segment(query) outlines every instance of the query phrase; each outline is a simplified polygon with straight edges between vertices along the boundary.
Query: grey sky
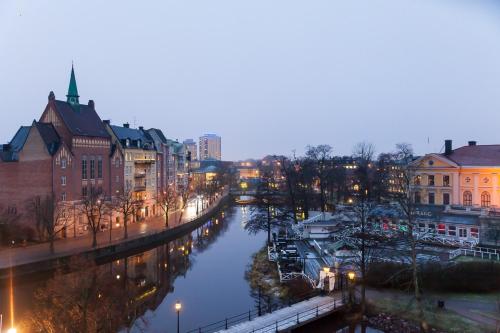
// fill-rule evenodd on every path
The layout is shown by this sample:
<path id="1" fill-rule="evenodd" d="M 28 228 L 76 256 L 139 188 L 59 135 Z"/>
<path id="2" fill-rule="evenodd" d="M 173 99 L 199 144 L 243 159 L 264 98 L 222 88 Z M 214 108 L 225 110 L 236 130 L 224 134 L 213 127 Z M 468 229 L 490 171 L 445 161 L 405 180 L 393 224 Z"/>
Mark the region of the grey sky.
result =
<path id="1" fill-rule="evenodd" d="M 207 131 L 222 135 L 223 159 L 261 157 L 268 153 L 290 153 L 294 148 L 301 154 L 307 144 L 329 143 L 337 154 L 350 154 L 355 143 L 364 140 L 374 142 L 378 152 L 391 150 L 396 142 L 411 142 L 418 153 L 440 150 L 444 138 L 452 138 L 456 146 L 474 138 L 480 143 L 500 143 L 500 8 L 499 1 L 473 0 L 351 0 L 299 1 L 287 0 L 67 1 L 45 0 L 21 1 L 1 0 L 0 5 L 0 142 L 8 141 L 20 125 L 27 124 L 41 115 L 51 89 L 60 100 L 65 98 L 72 59 L 74 63 L 82 102 L 94 99 L 100 116 L 117 124 L 128 122 L 147 127 L 161 127 L 170 138 L 196 138 Z"/>

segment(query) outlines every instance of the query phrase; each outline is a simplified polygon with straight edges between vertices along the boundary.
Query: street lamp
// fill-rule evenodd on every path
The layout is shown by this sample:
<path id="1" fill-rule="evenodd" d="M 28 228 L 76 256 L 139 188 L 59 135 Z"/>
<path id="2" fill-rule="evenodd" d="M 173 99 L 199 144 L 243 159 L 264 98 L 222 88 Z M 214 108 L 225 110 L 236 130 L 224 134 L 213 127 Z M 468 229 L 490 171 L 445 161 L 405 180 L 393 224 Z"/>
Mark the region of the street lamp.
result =
<path id="1" fill-rule="evenodd" d="M 356 276 L 356 275 L 354 271 L 349 271 L 347 274 L 349 280 L 348 284 L 349 290 L 349 303 L 352 307 L 354 301 L 353 292 L 354 284 Z"/>
<path id="2" fill-rule="evenodd" d="M 175 304 L 175 309 L 177 313 L 177 333 L 181 332 L 180 331 L 180 311 L 182 307 L 182 306 L 179 300 L 177 300 Z"/>

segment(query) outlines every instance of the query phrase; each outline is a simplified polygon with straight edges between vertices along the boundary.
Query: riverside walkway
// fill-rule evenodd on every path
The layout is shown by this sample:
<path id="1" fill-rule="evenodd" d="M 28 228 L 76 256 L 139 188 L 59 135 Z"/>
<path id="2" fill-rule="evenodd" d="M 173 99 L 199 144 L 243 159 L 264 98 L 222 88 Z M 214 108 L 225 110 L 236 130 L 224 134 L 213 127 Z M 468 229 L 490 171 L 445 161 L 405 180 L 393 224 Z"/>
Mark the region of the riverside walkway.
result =
<path id="1" fill-rule="evenodd" d="M 317 296 L 312 298 L 292 305 L 262 316 L 256 318 L 250 321 L 243 322 L 218 332 L 223 333 L 267 333 L 284 331 L 301 326 L 318 319 L 331 314 L 344 308 L 344 304 L 340 293 L 330 296 Z"/>
<path id="2" fill-rule="evenodd" d="M 12 267 L 62 258 L 127 242 L 163 232 L 167 230 L 173 230 L 178 227 L 186 224 L 204 216 L 208 216 L 219 207 L 219 203 L 227 197 L 227 193 L 213 202 L 211 205 L 197 215 L 183 214 L 182 220 L 179 221 L 180 211 L 172 212 L 169 216 L 169 228 L 166 230 L 164 217 L 159 216 L 150 218 L 144 221 L 132 223 L 128 223 L 128 238 L 124 240 L 124 228 L 118 228 L 105 230 L 97 234 L 97 247 L 92 248 L 92 236 L 90 233 L 86 235 L 77 237 L 63 239 L 59 239 L 54 242 L 54 253 L 50 253 L 49 243 L 44 243 L 20 247 L 16 247 L 0 250 L 0 270 Z"/>

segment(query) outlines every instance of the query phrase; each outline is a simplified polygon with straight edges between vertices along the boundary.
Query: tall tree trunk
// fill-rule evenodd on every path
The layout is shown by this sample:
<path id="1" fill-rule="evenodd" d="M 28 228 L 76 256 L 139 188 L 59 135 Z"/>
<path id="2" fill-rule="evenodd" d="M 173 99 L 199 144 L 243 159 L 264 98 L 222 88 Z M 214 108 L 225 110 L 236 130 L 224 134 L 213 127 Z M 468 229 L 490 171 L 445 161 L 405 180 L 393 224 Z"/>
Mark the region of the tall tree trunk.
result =
<path id="1" fill-rule="evenodd" d="M 54 237 L 55 236 L 51 235 L 49 237 L 50 246 L 49 247 L 51 255 L 52 253 L 53 255 L 55 251 L 54 246 Z"/>
<path id="2" fill-rule="evenodd" d="M 92 247 L 95 247 L 93 248 L 97 247 L 97 232 L 99 231 L 93 230 L 92 231 L 93 238 L 92 243 Z"/>
<path id="3" fill-rule="evenodd" d="M 420 289 L 418 278 L 418 272 L 417 253 L 416 242 L 413 235 L 413 226 L 410 224 L 409 229 L 411 240 L 411 246 L 412 268 L 412 277 L 413 281 L 416 304 L 420 327 L 420 332 L 427 332 L 427 326 L 425 320 Z"/>
<path id="4" fill-rule="evenodd" d="M 270 206 L 271 205 L 267 204 L 267 241 L 268 245 L 271 245 L 271 219 Z"/>
<path id="5" fill-rule="evenodd" d="M 362 237 L 361 246 L 361 313 L 364 317 L 366 310 L 366 288 L 365 284 L 366 278 L 365 280 L 366 268 L 366 258 L 365 235 L 365 208 L 364 206 L 365 204 L 363 199 L 362 205 L 363 205 L 361 213 L 361 233 Z"/>
<path id="6" fill-rule="evenodd" d="M 124 214 L 124 238 L 127 239 L 128 237 L 128 214 Z"/>

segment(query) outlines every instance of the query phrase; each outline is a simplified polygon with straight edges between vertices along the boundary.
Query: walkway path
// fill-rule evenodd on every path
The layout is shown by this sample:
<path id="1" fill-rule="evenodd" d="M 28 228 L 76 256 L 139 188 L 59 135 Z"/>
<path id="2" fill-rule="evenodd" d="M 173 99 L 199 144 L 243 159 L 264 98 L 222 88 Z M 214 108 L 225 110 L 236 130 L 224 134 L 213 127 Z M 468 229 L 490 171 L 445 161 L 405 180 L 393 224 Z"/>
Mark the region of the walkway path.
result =
<path id="1" fill-rule="evenodd" d="M 54 243 L 55 253 L 50 253 L 49 243 L 45 243 L 21 247 L 17 247 L 6 249 L 0 251 L 0 270 L 8 267 L 37 262 L 50 259 L 54 259 L 84 252 L 92 249 L 92 233 L 86 235 L 73 238 L 59 239 Z M 132 240 L 160 232 L 165 230 L 165 218 L 159 216 L 150 218 L 144 221 L 132 223 L 128 224 L 128 240 Z M 124 227 L 109 230 L 105 230 L 98 233 L 97 238 L 98 248 L 104 247 L 124 241 Z M 179 223 L 180 211 L 172 212 L 169 216 L 169 229 L 191 221 L 196 218 L 210 212 L 224 197 L 224 195 L 214 202 L 211 206 L 207 208 L 198 215 L 191 216 L 188 214 L 183 214 L 182 221 Z"/>
<path id="2" fill-rule="evenodd" d="M 240 332 L 253 332 L 258 333 L 275 332 L 287 329 L 304 324 L 314 319 L 331 313 L 339 309 L 343 306 L 340 294 L 333 296 L 318 296 L 310 299 L 276 311 L 256 318 L 250 321 L 244 322 L 219 332 L 231 333 Z"/>

